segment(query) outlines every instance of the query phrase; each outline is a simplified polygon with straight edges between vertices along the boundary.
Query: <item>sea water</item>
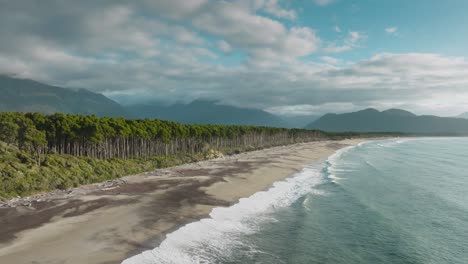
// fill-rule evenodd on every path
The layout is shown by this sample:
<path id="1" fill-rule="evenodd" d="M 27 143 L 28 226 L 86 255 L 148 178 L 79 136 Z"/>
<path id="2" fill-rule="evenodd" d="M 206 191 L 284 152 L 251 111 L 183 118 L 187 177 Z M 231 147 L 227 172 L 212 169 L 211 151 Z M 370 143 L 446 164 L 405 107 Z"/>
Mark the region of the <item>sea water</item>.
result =
<path id="1" fill-rule="evenodd" d="M 126 260 L 124 264 L 175 263 L 179 264 L 190 263 L 328 263 L 332 264 L 379 263 L 468 264 L 468 138 L 418 138 L 414 139 L 395 139 L 369 142 L 340 150 L 326 160 L 313 164 L 284 181 L 278 182 L 270 189 L 241 200 L 235 206 L 214 209 L 209 218 L 187 225 L 168 235 L 159 247 Z"/>

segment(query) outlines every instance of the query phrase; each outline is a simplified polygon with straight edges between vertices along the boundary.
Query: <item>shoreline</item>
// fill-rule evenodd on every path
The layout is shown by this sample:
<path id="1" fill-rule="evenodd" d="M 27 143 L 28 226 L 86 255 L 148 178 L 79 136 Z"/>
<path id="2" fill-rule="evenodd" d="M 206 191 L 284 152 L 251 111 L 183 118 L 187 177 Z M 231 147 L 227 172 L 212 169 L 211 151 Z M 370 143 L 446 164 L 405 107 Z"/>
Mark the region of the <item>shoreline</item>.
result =
<path id="1" fill-rule="evenodd" d="M 198 162 L 121 178 L 118 182 L 110 186 L 96 184 L 75 188 L 69 193 L 62 193 L 45 198 L 27 205 L 10 208 L 0 208 L 0 223 L 4 228 L 0 233 L 0 263 L 103 263 L 118 263 L 141 252 L 155 248 L 163 241 L 166 235 L 189 223 L 208 217 L 213 208 L 233 205 L 241 198 L 269 188 L 273 183 L 287 178 L 304 167 L 329 156 L 339 149 L 373 139 L 357 139 L 338 141 L 320 141 L 283 146 L 249 152 L 212 160 Z"/>

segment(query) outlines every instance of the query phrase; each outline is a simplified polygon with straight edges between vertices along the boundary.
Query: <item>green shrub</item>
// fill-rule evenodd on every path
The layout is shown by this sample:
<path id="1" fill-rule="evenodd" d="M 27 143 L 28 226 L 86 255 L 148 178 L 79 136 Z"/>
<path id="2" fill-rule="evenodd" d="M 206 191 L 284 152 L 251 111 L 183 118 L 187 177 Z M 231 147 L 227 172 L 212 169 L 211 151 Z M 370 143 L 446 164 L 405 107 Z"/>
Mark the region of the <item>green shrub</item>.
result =
<path id="1" fill-rule="evenodd" d="M 124 160 L 115 158 L 107 160 L 78 157 L 67 155 L 46 154 L 43 158 L 42 165 L 38 167 L 33 157 L 29 153 L 22 151 L 15 147 L 0 142 L 0 199 L 8 199 L 18 196 L 25 196 L 37 193 L 51 191 L 57 189 L 66 189 L 82 185 L 95 183 L 118 178 L 127 175 L 135 174 L 160 168 L 168 167 L 189 162 L 197 161 L 202 159 L 204 155 L 184 155 L 164 157 L 155 157 L 147 160 L 139 159 Z"/>

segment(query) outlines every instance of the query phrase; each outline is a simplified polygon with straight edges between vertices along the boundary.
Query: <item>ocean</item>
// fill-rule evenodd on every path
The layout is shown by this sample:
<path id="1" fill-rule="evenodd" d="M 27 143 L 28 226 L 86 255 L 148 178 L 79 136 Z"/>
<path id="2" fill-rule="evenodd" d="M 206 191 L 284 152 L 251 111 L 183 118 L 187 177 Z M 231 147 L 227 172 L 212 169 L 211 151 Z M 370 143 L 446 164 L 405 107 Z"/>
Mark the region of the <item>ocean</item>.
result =
<path id="1" fill-rule="evenodd" d="M 351 264 L 355 263 L 462 264 L 468 264 L 468 138 L 416 138 L 373 141 L 339 150 L 327 159 L 313 164 L 287 179 L 276 183 L 271 189 L 240 200 L 238 204 L 225 208 L 214 209 L 209 218 L 185 226 L 168 235 L 159 247 L 126 260 L 123 264 L 178 263 L 222 263 L 229 264 L 264 263 Z"/>

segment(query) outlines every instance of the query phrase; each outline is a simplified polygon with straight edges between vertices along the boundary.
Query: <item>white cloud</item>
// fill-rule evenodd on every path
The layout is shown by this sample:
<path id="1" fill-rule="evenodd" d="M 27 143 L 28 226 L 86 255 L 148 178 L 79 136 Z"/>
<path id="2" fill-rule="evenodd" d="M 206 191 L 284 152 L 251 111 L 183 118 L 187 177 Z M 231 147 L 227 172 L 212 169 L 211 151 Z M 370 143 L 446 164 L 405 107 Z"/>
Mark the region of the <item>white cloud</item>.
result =
<path id="1" fill-rule="evenodd" d="M 249 45 L 256 46 L 273 44 L 286 34 L 286 28 L 278 21 L 252 13 L 252 11 L 243 5 L 227 2 L 217 2 L 211 6 L 210 9 L 196 17 L 193 21 L 194 25 L 201 30 L 219 36 L 225 37 L 231 43 L 244 46 Z"/>
<path id="2" fill-rule="evenodd" d="M 179 43 L 192 44 L 197 45 L 201 45 L 205 43 L 205 40 L 199 36 L 198 35 L 198 34 L 185 28 L 181 26 L 174 26 L 176 27 L 169 28 L 169 32 L 168 33 L 170 32 Z"/>
<path id="3" fill-rule="evenodd" d="M 347 45 L 339 46 L 334 45 L 336 44 L 332 44 L 322 49 L 324 53 L 339 53 L 351 50 L 352 48 L 352 47 Z"/>
<path id="4" fill-rule="evenodd" d="M 389 28 L 385 28 L 385 32 L 389 34 L 392 34 L 393 35 L 398 33 L 398 28 L 396 27 L 387 27 Z"/>
<path id="5" fill-rule="evenodd" d="M 320 44 L 320 40 L 317 36 L 314 30 L 306 27 L 294 27 L 290 29 L 288 34 L 284 40 L 284 50 L 287 54 L 291 54 L 298 57 L 305 56 L 317 51 L 318 47 Z"/>
<path id="6" fill-rule="evenodd" d="M 325 113 L 340 113 L 352 111 L 357 108 L 354 104 L 349 102 L 343 103 L 328 103 L 312 105 L 308 104 L 293 105 L 277 106 L 264 109 L 271 113 L 286 116 L 304 116 L 317 115 L 315 116 L 321 115 Z"/>
<path id="7" fill-rule="evenodd" d="M 340 27 L 339 26 L 335 26 L 334 29 L 335 32 L 341 33 L 342 31 Z"/>
<path id="8" fill-rule="evenodd" d="M 297 13 L 293 10 L 288 10 L 283 8 L 279 5 L 278 0 L 257 0 L 257 4 L 266 12 L 279 18 L 283 18 L 293 20 L 297 18 Z"/>
<path id="9" fill-rule="evenodd" d="M 332 43 L 322 49 L 323 52 L 328 53 L 339 53 L 351 50 L 359 46 L 359 42 L 360 42 L 365 39 L 366 39 L 366 35 L 363 33 L 355 31 L 352 31 L 348 32 L 348 37 L 344 40 L 344 44 L 340 45 L 338 45 L 334 43 Z"/>
<path id="10" fill-rule="evenodd" d="M 154 55 L 158 53 L 156 46 L 159 41 L 152 35 L 150 31 L 146 31 L 141 25 L 142 21 L 137 21 L 133 19 L 134 10 L 127 6 L 111 6 L 103 10 L 93 10 L 83 16 L 83 20 L 82 31 L 86 34 L 86 38 L 82 42 L 83 46 L 98 53 L 102 52 L 102 50 L 115 49 L 131 50 L 141 54 Z"/>
<path id="11" fill-rule="evenodd" d="M 322 61 L 326 62 L 324 63 L 333 64 L 337 64 L 341 62 L 341 60 L 339 59 L 327 56 L 323 56 L 321 57 L 320 57 Z"/>
<path id="12" fill-rule="evenodd" d="M 230 44 L 223 40 L 217 42 L 218 49 L 222 51 L 223 53 L 227 54 L 232 52 L 232 48 Z"/>
<path id="13" fill-rule="evenodd" d="M 319 5 L 320 6 L 325 6 L 330 4 L 334 2 L 336 0 L 313 0 L 315 4 Z"/>
<path id="14" fill-rule="evenodd" d="M 250 6 L 236 2 L 217 2 L 210 6 L 210 9 L 194 18 L 193 23 L 199 31 L 204 31 L 226 40 L 235 49 L 243 50 L 249 54 L 251 60 L 278 59 L 290 60 L 298 57 L 305 56 L 317 51 L 320 44 L 320 39 L 312 28 L 304 27 L 294 27 L 288 28 L 278 21 L 267 17 L 261 16 L 255 13 L 255 9 Z"/>
<path id="15" fill-rule="evenodd" d="M 6 1 L 0 10 L 0 33 L 5 36 L 0 43 L 0 73 L 14 74 L 57 85 L 86 88 L 118 98 L 124 94 L 128 100 L 157 99 L 170 102 L 200 98 L 211 99 L 242 106 L 255 107 L 283 113 L 318 113 L 335 109 L 354 110 L 371 106 L 388 108 L 395 106 L 428 113 L 448 114 L 458 112 L 468 102 L 468 63 L 464 58 L 450 57 L 434 54 L 380 54 L 353 64 L 343 64 L 335 57 L 326 56 L 320 52 L 342 52 L 360 47 L 367 34 L 357 31 L 347 32 L 340 41 L 321 40 L 313 28 L 296 26 L 290 20 L 286 23 L 274 15 L 265 16 L 265 1 L 246 0 L 238 1 L 154 1 L 125 3 L 114 1 L 57 1 L 45 0 L 50 4 L 32 6 L 22 1 Z M 218 51 L 229 53 L 234 50 L 246 57 L 234 66 L 228 66 L 214 53 Z M 320 62 L 298 59 L 312 54 L 318 54 Z M 285 2 L 273 1 L 279 6 Z"/>
<path id="16" fill-rule="evenodd" d="M 350 33 L 349 31 L 349 40 L 348 40 L 351 44 L 355 44 L 356 43 L 360 40 L 363 39 L 363 35 L 360 33 L 355 31 L 351 31 Z"/>
<path id="17" fill-rule="evenodd" d="M 194 14 L 202 8 L 210 3 L 210 0 L 156 0 L 158 1 L 150 0 L 142 0 L 145 4 L 151 11 L 155 12 L 159 15 L 167 17 L 178 20 L 184 19 Z"/>

